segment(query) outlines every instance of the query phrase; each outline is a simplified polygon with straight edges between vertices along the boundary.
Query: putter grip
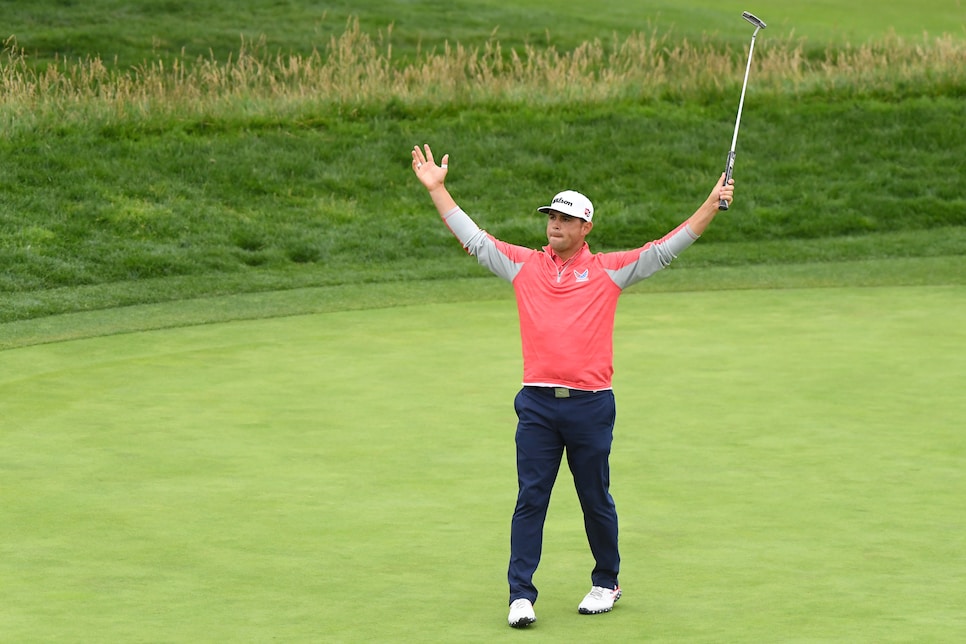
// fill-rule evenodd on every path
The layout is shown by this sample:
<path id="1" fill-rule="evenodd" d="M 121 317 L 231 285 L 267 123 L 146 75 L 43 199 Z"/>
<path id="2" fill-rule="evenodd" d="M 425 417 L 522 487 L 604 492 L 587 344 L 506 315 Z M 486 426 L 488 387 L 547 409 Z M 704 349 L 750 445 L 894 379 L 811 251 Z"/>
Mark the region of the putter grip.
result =
<path id="1" fill-rule="evenodd" d="M 735 151 L 730 149 L 726 164 L 725 176 L 722 185 L 728 185 L 728 184 L 732 177 L 735 158 Z M 730 208 L 726 200 L 720 200 L 718 206 L 718 211 L 725 211 Z"/>

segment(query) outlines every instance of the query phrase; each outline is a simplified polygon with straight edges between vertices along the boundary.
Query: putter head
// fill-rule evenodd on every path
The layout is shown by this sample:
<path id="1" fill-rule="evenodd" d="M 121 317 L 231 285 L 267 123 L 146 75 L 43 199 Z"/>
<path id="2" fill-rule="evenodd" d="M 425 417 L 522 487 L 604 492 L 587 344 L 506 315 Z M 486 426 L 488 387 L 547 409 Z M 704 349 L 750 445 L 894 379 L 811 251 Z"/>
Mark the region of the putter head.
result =
<path id="1" fill-rule="evenodd" d="M 746 11 L 742 13 L 742 16 L 745 20 L 754 25 L 759 29 L 763 29 L 766 28 L 766 24 L 760 19 L 754 15 Z"/>

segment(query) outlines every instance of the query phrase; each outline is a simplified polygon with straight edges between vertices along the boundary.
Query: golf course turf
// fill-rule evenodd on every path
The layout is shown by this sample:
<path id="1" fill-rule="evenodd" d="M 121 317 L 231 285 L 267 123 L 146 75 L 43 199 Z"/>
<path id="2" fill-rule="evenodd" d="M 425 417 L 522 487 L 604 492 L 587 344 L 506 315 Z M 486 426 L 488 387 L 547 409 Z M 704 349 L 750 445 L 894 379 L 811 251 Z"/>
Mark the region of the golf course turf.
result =
<path id="1" fill-rule="evenodd" d="M 504 618 L 508 522 L 515 493 L 512 397 L 520 381 L 519 343 L 512 299 L 337 312 L 176 328 L 30 346 L 4 351 L 0 377 L 4 430 L 0 437 L 2 632 L 13 641 L 497 641 L 509 635 Z M 612 614 L 588 618 L 575 613 L 592 565 L 567 470 L 561 473 L 548 521 L 534 636 L 545 642 L 591 638 L 624 641 L 956 641 L 966 630 L 958 599 L 964 589 L 964 494 L 961 381 L 966 307 L 963 286 L 627 293 L 617 314 L 615 387 L 618 403 L 612 489 L 621 514 L 624 598 Z"/>
<path id="2" fill-rule="evenodd" d="M 966 26 L 960 0 L 829 3 L 689 0 L 386 2 L 382 1 L 36 0 L 6 4 L 0 74 L 0 634 L 0 642 L 504 642 L 928 642 L 966 642 L 966 439 L 966 356 L 966 169 Z M 617 413 L 611 487 L 620 515 L 623 597 L 609 615 L 578 615 L 593 565 L 569 471 L 561 470 L 547 521 L 535 624 L 523 632 L 508 627 L 506 570 L 516 486 L 513 401 L 522 372 L 513 290 L 463 254 L 412 173 L 409 150 L 424 142 L 451 156 L 448 188 L 481 227 L 500 239 L 533 248 L 546 242 L 535 208 L 561 189 L 580 189 L 596 204 L 593 251 L 622 250 L 660 237 L 694 211 L 724 167 L 752 29 L 739 16 L 747 8 L 769 24 L 755 48 L 738 147 L 735 202 L 672 267 L 627 290 L 618 308 L 615 335 Z"/>

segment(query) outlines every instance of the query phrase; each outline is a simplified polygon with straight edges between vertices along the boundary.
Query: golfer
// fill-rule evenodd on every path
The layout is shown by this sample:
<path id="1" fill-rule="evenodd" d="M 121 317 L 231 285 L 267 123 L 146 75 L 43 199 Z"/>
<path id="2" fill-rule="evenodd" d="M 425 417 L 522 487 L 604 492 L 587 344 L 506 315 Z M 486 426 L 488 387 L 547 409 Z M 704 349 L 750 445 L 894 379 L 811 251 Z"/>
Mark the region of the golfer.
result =
<path id="1" fill-rule="evenodd" d="M 512 284 L 517 300 L 523 355 L 523 387 L 515 397 L 518 495 L 511 525 L 511 550 L 508 573 L 510 607 L 508 625 L 522 628 L 536 621 L 533 605 L 539 595 L 532 580 L 541 556 L 543 529 L 554 483 L 565 451 L 583 513 L 586 536 L 596 564 L 591 573 L 592 589 L 577 606 L 580 614 L 608 613 L 622 594 L 619 583 L 618 519 L 609 488 L 609 458 L 616 412 L 612 389 L 613 359 L 612 338 L 617 301 L 622 290 L 665 267 L 698 238 L 718 212 L 719 200 L 732 203 L 734 184 L 723 185 L 723 173 L 704 203 L 682 224 L 662 238 L 630 251 L 592 254 L 585 239 L 593 227 L 594 208 L 588 197 L 569 189 L 554 196 L 548 205 L 536 209 L 547 215 L 547 245 L 538 251 L 500 241 L 485 232 L 459 207 L 444 185 L 448 170 L 449 155 L 444 155 L 438 165 L 428 144 L 412 150 L 413 171 L 429 193 L 440 216 L 468 253 L 475 256 L 479 263 Z"/>

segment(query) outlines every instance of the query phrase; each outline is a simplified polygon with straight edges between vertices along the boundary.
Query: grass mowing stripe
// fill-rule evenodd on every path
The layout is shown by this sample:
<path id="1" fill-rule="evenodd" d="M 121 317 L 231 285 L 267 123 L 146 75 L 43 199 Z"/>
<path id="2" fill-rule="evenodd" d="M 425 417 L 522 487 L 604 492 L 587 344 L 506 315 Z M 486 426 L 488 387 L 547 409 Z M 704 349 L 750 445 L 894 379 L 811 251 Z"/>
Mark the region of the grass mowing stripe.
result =
<path id="1" fill-rule="evenodd" d="M 444 303 L 189 327 L 20 348 L 5 352 L 0 373 L 0 483 L 6 499 L 0 508 L 0 630 L 13 640 L 87 639 L 142 640 L 497 641 L 514 635 L 505 625 L 506 538 L 514 491 L 511 398 L 521 373 L 512 301 Z M 631 293 L 622 300 L 616 333 L 618 425 L 614 457 L 614 493 L 621 512 L 625 596 L 614 613 L 596 620 L 576 615 L 575 605 L 586 588 L 590 564 L 572 489 L 562 478 L 550 510 L 535 638 L 545 641 L 597 639 L 660 641 L 959 641 L 966 627 L 957 599 L 964 592 L 963 447 L 959 425 L 966 403 L 959 393 L 966 328 L 966 298 L 962 286 Z"/>
<path id="2" fill-rule="evenodd" d="M 423 303 L 512 298 L 509 287 L 486 274 L 485 278 L 410 281 L 303 288 L 235 295 L 209 297 L 66 314 L 0 324 L 0 351 L 23 346 L 164 328 L 347 310 L 404 306 Z M 633 288 L 632 292 L 677 291 L 864 286 L 962 284 L 966 278 L 966 257 L 953 256 L 793 265 L 770 265 L 696 268 L 676 266 Z M 71 289 L 71 295 L 89 303 L 98 301 L 99 293 L 109 291 L 108 298 L 116 297 L 119 284 L 87 289 Z M 699 245 L 688 251 L 700 260 L 701 250 Z M 35 293 L 30 296 L 36 300 L 43 295 Z"/>

